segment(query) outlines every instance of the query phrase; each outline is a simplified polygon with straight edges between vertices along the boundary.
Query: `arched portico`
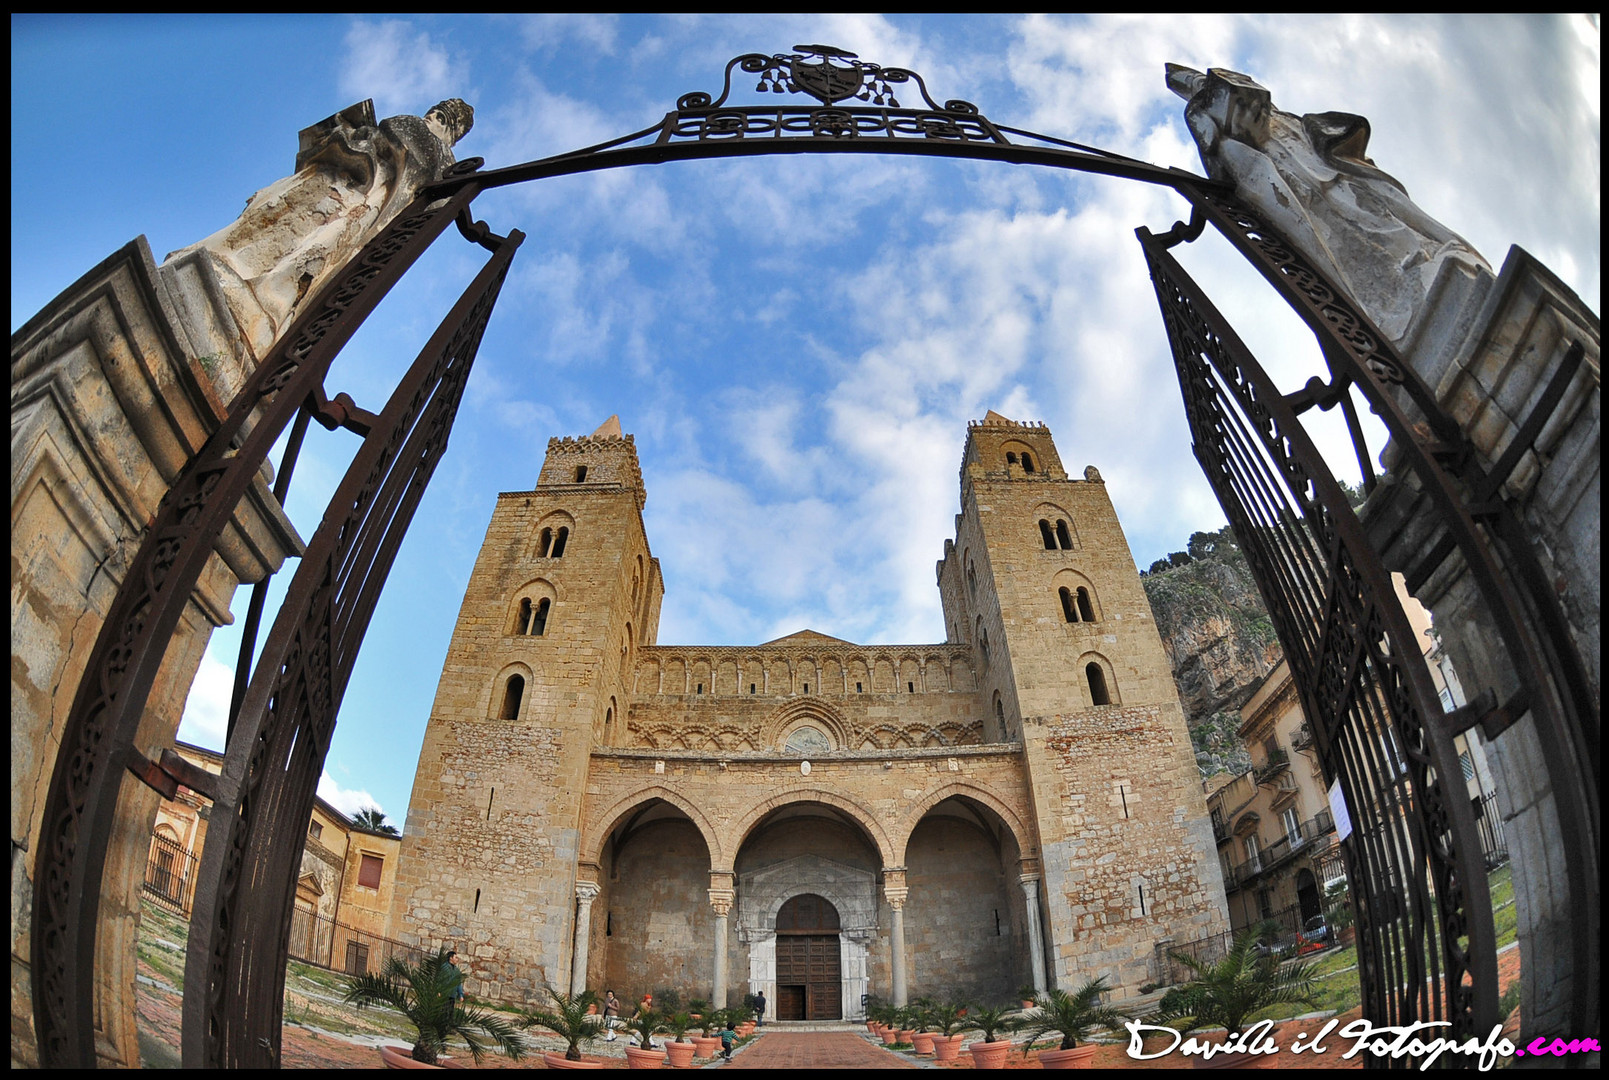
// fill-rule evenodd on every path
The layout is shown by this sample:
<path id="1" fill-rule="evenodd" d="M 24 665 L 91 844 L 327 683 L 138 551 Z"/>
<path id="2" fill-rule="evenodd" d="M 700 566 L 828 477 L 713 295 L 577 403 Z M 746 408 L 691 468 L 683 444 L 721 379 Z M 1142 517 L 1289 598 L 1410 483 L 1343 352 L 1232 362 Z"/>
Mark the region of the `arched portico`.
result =
<path id="1" fill-rule="evenodd" d="M 583 828 L 583 837 L 578 860 L 581 865 L 597 865 L 604 845 L 615 830 L 632 815 L 657 800 L 670 804 L 687 817 L 698 829 L 709 852 L 712 870 L 729 866 L 717 832 L 703 813 L 694 803 L 664 785 L 655 784 L 618 799 L 600 813 L 588 812 Z"/>

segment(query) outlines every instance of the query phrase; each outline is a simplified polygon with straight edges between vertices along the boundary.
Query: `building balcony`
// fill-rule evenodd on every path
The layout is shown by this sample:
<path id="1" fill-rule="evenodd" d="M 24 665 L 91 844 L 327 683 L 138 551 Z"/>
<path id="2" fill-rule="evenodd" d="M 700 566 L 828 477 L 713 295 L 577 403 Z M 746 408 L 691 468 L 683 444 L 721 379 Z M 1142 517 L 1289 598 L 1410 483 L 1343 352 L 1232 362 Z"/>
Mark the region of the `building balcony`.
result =
<path id="1" fill-rule="evenodd" d="M 1269 752 L 1266 764 L 1256 767 L 1254 771 L 1256 782 L 1260 785 L 1269 784 L 1282 772 L 1289 768 L 1289 754 L 1284 748 L 1276 748 Z"/>
<path id="2" fill-rule="evenodd" d="M 1216 844 L 1221 846 L 1226 843 L 1231 839 L 1231 835 L 1225 823 L 1217 817 L 1213 817 L 1211 821 L 1213 833 Z"/>
<path id="3" fill-rule="evenodd" d="M 1304 723 L 1298 729 L 1292 738 L 1292 747 L 1299 751 L 1304 751 L 1312 747 L 1314 741 L 1311 729 L 1308 724 Z"/>

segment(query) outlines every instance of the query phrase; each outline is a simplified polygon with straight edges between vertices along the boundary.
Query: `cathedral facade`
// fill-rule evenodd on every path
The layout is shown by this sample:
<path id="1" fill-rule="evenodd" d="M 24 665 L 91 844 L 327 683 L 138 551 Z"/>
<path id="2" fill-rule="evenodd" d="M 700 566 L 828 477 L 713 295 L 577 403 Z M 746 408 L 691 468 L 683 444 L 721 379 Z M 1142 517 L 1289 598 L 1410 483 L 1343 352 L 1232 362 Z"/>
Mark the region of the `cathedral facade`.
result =
<path id="1" fill-rule="evenodd" d="M 641 519 L 646 493 L 633 442 L 613 418 L 589 437 L 552 439 L 535 489 L 500 494 L 462 606 L 431 712 L 404 832 L 391 917 L 392 931 L 425 946 L 457 948 L 474 992 L 490 998 L 543 1000 L 543 988 L 613 990 L 625 1001 L 667 987 L 724 1005 L 763 990 L 777 1018 L 860 1018 L 866 995 L 1007 1001 L 1025 984 L 1066 988 L 1103 975 L 1123 994 L 1151 980 L 1157 947 L 1197 940 L 1229 926 L 1213 837 L 1176 688 L 1128 547 L 1098 472 L 1069 479 L 1046 426 L 990 416 L 969 426 L 961 470 L 961 512 L 936 569 L 948 638 L 936 644 L 860 645 L 808 630 L 756 646 L 657 645 L 663 581 Z"/>

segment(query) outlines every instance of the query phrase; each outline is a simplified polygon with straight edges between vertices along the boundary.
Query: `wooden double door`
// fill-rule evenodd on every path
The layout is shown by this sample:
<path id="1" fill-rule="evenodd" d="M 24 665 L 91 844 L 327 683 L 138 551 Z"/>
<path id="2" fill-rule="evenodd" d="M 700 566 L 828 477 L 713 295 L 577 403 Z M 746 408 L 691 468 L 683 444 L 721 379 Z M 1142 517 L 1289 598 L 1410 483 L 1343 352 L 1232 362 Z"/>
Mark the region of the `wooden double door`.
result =
<path id="1" fill-rule="evenodd" d="M 779 934 L 776 940 L 777 986 L 777 1015 L 779 1020 L 834 1020 L 842 1018 L 840 944 L 838 934 Z"/>

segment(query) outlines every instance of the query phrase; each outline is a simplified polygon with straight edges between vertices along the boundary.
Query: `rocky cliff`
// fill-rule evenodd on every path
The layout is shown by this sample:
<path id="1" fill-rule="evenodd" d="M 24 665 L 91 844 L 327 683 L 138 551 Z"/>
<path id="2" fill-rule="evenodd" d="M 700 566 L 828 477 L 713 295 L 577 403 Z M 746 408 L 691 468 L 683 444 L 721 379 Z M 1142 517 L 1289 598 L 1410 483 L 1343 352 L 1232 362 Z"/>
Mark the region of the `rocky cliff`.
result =
<path id="1" fill-rule="evenodd" d="M 1276 665 L 1283 654 L 1252 575 L 1230 529 L 1216 533 L 1196 533 L 1191 539 L 1190 550 L 1159 561 L 1142 578 L 1191 730 L 1192 741 L 1203 777 L 1226 771 L 1237 773 L 1251 767 L 1245 748 L 1238 737 L 1239 711 L 1259 680 Z"/>

